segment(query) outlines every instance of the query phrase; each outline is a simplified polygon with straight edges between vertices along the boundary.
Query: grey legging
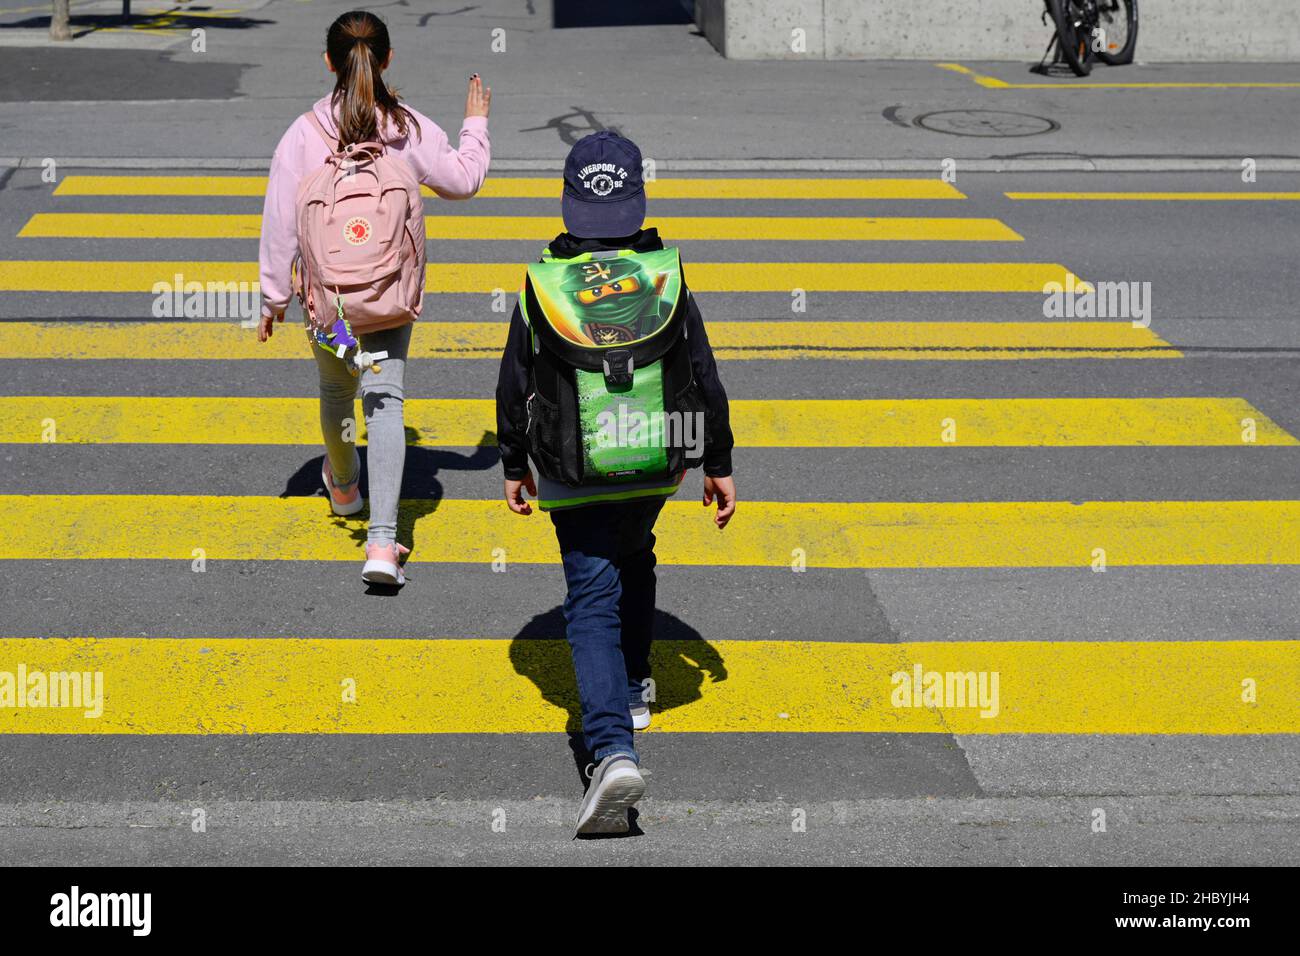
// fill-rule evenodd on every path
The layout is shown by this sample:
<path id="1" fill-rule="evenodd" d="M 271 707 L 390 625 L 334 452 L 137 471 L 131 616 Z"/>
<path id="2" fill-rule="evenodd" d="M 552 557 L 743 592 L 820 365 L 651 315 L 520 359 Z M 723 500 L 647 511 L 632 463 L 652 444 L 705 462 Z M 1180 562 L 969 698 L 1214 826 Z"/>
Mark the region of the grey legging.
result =
<path id="1" fill-rule="evenodd" d="M 412 325 L 359 335 L 363 349 L 373 352 L 386 349 L 388 358 L 380 362 L 381 372 L 365 371 L 358 377 L 351 376 L 344 362 L 313 345 L 312 350 L 318 364 L 320 392 L 320 418 L 323 437 L 336 484 L 346 486 L 359 478 L 359 460 L 356 456 L 355 441 L 361 431 L 353 421 L 350 430 L 354 441 L 345 440 L 345 430 L 355 414 L 354 405 L 358 380 L 361 387 L 368 448 L 369 499 L 370 515 L 368 539 L 371 544 L 395 541 L 399 499 L 406 449 L 406 438 L 403 419 L 404 376 Z"/>

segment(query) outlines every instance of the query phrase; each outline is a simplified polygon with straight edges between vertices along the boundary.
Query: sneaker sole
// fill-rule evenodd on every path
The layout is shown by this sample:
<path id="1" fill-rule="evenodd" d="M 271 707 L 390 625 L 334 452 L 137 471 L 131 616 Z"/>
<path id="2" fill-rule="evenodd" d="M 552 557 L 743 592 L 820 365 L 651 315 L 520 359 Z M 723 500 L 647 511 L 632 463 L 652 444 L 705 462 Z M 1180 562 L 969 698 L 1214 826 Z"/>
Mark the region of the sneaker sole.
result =
<path id="1" fill-rule="evenodd" d="M 651 716 L 648 712 L 643 715 L 632 715 L 632 719 L 633 729 L 638 731 L 648 729 L 652 721 Z"/>
<path id="2" fill-rule="evenodd" d="M 629 832 L 628 812 L 641 798 L 646 790 L 644 780 L 638 775 L 627 772 L 604 783 L 602 791 L 594 803 L 589 816 L 577 825 L 577 835 Z"/>
<path id="3" fill-rule="evenodd" d="M 373 560 L 368 560 L 364 565 L 362 575 L 363 580 L 369 583 L 396 585 L 404 585 L 404 575 L 399 567 L 388 562 Z"/>

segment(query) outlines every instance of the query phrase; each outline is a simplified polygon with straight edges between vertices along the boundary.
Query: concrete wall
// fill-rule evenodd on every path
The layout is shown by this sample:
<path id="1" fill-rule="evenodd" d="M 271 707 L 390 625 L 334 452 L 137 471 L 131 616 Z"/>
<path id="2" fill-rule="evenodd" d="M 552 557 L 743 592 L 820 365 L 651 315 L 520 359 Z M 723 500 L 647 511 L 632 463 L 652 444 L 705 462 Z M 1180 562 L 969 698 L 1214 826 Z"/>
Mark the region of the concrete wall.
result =
<path id="1" fill-rule="evenodd" d="M 1037 59 L 1045 49 L 1052 31 L 1042 24 L 1043 0 L 696 0 L 696 22 L 724 56 L 736 59 Z M 1300 61 L 1300 0 L 1140 0 L 1139 61 Z"/>

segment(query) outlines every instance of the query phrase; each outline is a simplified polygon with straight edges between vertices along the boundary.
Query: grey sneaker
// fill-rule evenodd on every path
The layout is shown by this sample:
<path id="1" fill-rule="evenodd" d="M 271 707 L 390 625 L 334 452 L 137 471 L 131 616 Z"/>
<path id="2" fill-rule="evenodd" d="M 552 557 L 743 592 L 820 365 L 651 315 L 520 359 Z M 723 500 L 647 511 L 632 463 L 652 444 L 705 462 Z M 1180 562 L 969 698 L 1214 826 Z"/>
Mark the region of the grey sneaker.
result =
<path id="1" fill-rule="evenodd" d="M 591 781 L 581 804 L 577 821 L 576 834 L 625 833 L 629 831 L 628 810 L 644 795 L 645 783 L 635 763 L 626 756 L 616 754 L 605 758 L 593 770 L 588 766 L 588 774 Z"/>
<path id="2" fill-rule="evenodd" d="M 651 715 L 647 704 L 642 703 L 638 703 L 630 705 L 630 713 L 634 730 L 645 730 L 651 725 Z"/>

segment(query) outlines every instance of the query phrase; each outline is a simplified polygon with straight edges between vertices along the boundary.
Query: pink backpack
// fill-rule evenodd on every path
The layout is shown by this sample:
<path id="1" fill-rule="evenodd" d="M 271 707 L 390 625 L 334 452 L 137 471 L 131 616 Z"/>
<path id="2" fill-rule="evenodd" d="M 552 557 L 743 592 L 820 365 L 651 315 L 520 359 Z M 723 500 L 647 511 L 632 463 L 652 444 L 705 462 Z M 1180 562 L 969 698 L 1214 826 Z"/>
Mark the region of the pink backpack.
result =
<path id="1" fill-rule="evenodd" d="M 384 144 L 373 142 L 351 144 L 341 149 L 312 111 L 306 116 L 333 152 L 322 168 L 302 180 L 297 193 L 297 232 L 300 252 L 294 284 L 311 325 L 329 329 L 342 313 L 357 333 L 401 326 L 418 318 L 422 305 L 426 256 L 423 203 L 418 182 L 402 158 L 387 155 Z"/>

